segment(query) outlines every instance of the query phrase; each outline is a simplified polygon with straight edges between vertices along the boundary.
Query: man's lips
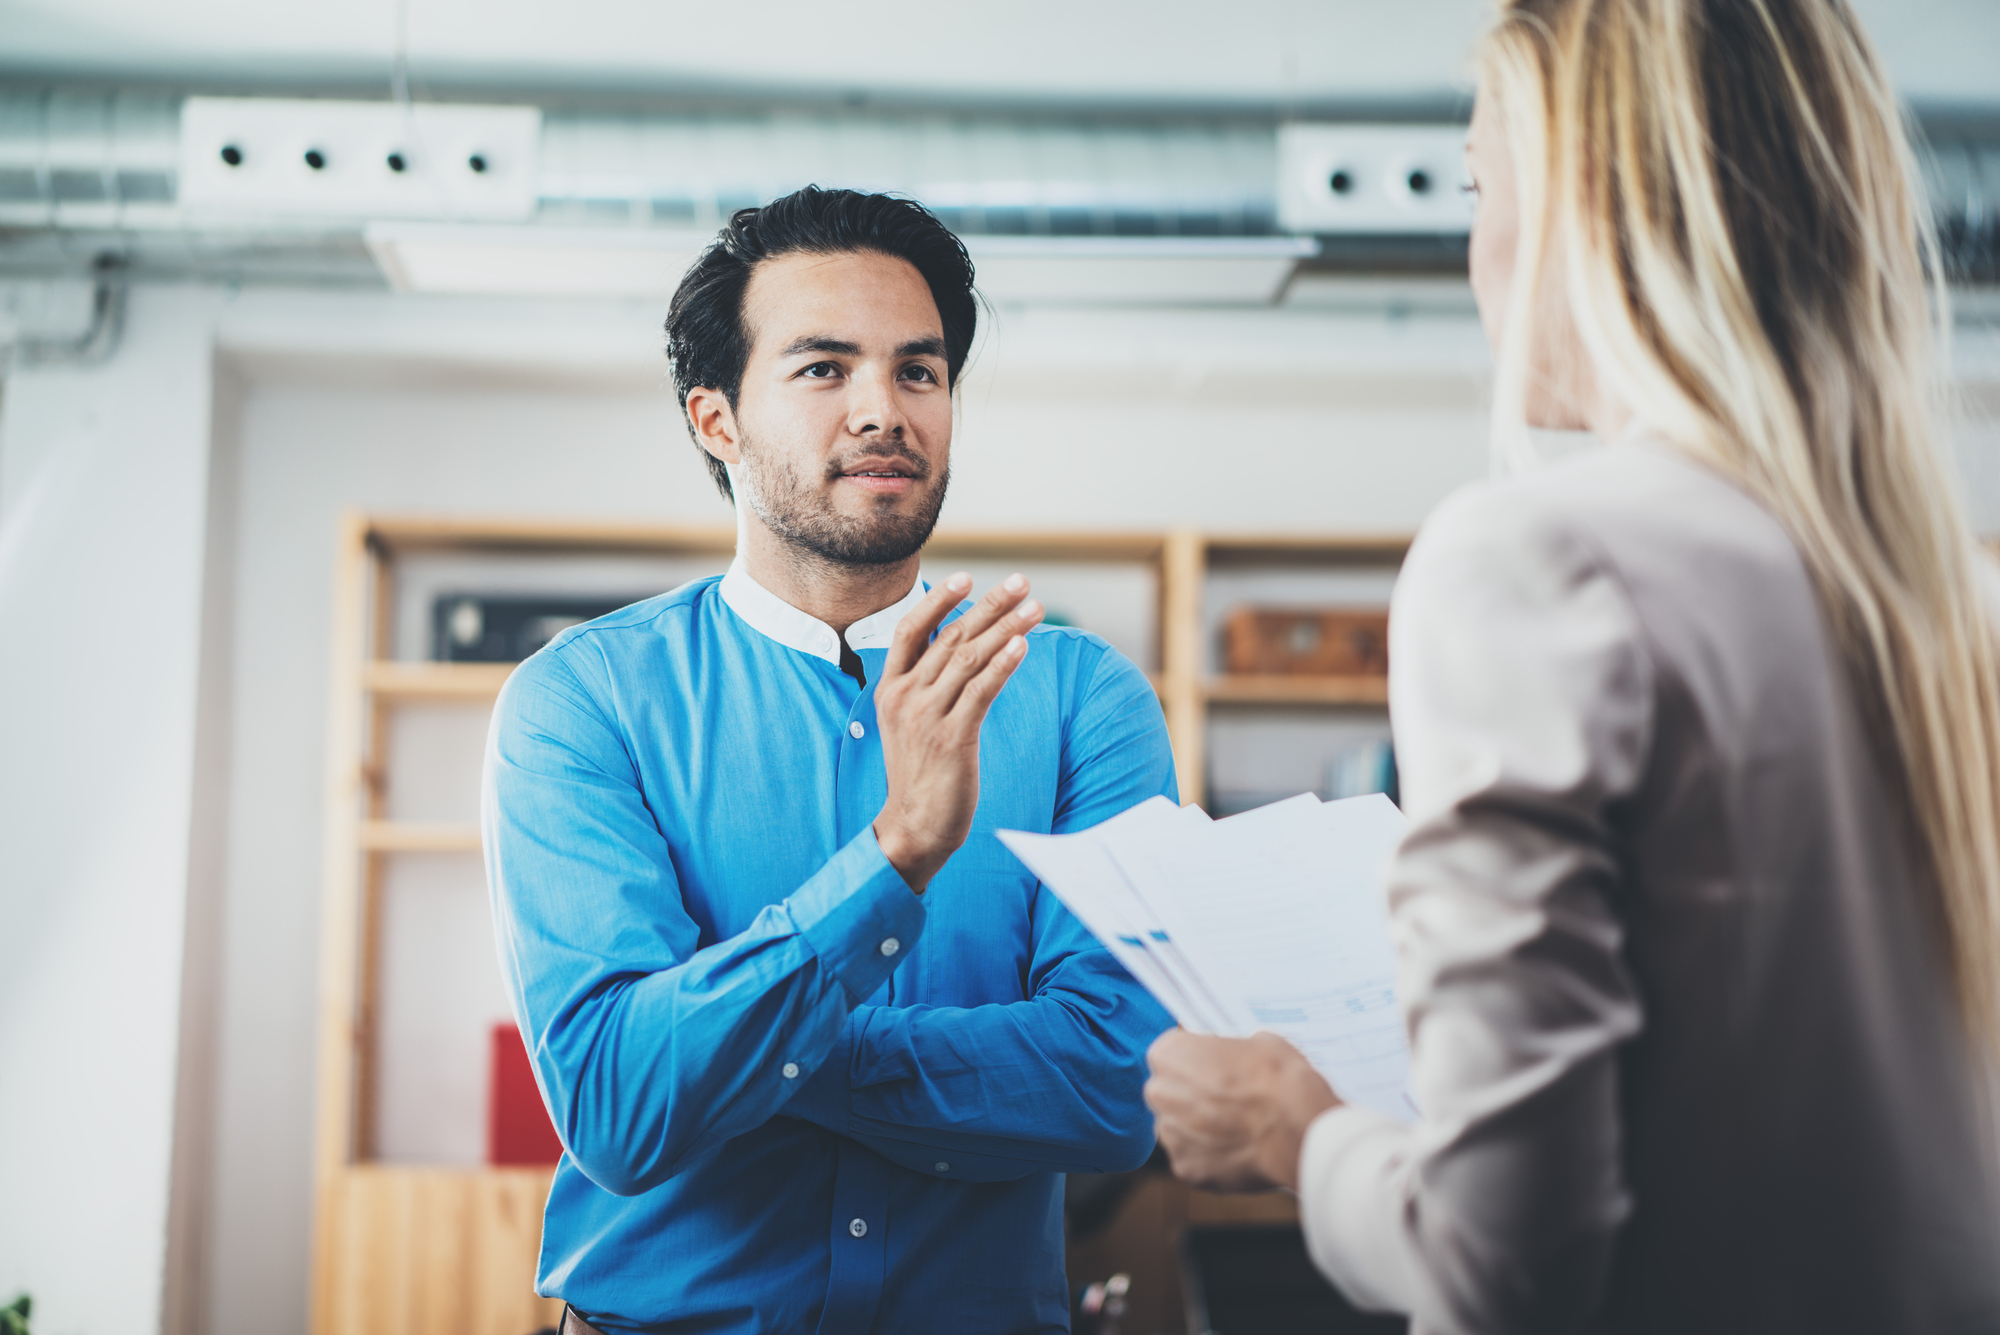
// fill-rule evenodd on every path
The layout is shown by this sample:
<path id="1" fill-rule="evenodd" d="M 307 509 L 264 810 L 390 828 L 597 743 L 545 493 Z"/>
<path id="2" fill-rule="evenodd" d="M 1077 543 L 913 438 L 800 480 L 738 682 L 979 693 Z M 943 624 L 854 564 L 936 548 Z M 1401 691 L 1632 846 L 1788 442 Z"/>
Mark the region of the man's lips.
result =
<path id="1" fill-rule="evenodd" d="M 892 461 L 877 461 L 869 460 L 844 470 L 839 475 L 839 480 L 868 491 L 885 494 L 899 494 L 912 488 L 918 480 L 914 470 L 908 465 Z"/>

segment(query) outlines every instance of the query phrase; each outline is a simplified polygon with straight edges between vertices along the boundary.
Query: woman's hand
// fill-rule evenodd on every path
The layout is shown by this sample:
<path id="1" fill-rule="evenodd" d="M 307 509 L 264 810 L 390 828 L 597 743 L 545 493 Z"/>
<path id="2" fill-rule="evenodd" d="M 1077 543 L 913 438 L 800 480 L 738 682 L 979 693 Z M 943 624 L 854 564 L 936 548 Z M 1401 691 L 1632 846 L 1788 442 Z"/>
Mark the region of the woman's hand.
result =
<path id="1" fill-rule="evenodd" d="M 1243 1039 L 1200 1036 L 1175 1028 L 1157 1039 L 1147 1054 L 1152 1073 L 1143 1093 L 1156 1118 L 1156 1132 L 1177 1176 L 1196 1186 L 1222 1191 L 1257 1191 L 1279 1186 L 1295 1192 L 1304 1133 L 1318 1115 L 1342 1102 L 1294 1046 L 1274 1034 L 1262 1033 Z"/>

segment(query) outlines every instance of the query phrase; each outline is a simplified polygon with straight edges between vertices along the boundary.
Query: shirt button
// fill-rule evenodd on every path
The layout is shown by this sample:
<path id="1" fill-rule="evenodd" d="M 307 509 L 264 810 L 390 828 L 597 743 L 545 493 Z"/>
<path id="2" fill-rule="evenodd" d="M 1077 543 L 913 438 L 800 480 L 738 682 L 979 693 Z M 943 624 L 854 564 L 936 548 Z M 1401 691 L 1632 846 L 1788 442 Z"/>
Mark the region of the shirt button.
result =
<path id="1" fill-rule="evenodd" d="M 786 1080 L 796 1079 L 800 1073 L 800 1068 L 796 1062 L 786 1062 L 782 1068 L 782 1075 Z"/>
<path id="2" fill-rule="evenodd" d="M 864 726 L 859 720 L 850 722 L 848 729 L 850 736 L 858 740 L 864 737 L 866 730 Z"/>
<path id="3" fill-rule="evenodd" d="M 900 943 L 897 938 L 891 937 L 881 942 L 879 949 L 881 954 L 886 957 L 893 956 L 900 950 Z"/>
<path id="4" fill-rule="evenodd" d="M 868 1225 L 864 1219 L 858 1217 L 851 1220 L 848 1228 L 851 1235 L 857 1239 L 865 1237 L 868 1230 Z"/>
<path id="5" fill-rule="evenodd" d="M 941 1161 L 934 1164 L 934 1170 L 939 1173 L 947 1173 L 950 1169 L 950 1163 Z"/>

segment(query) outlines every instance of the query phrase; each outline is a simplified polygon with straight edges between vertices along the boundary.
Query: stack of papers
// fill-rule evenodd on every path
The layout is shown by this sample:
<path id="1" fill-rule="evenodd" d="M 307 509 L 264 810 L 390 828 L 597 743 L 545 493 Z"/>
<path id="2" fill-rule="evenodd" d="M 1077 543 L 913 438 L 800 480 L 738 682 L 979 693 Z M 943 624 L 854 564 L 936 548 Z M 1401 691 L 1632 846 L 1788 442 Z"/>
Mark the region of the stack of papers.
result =
<path id="1" fill-rule="evenodd" d="M 1303 795 L 1219 821 L 1159 796 L 1087 831 L 1059 836 L 1000 830 L 997 835 L 1188 1031 L 1235 1037 L 1270 1030 L 1294 1044 L 1343 1099 L 1410 1122 L 1417 1114 L 1408 1092 L 1408 1050 L 1394 987 L 1393 954 L 1387 931 L 1385 881 L 1389 859 L 1408 826 L 1401 812 L 1380 793 L 1328 803 Z"/>

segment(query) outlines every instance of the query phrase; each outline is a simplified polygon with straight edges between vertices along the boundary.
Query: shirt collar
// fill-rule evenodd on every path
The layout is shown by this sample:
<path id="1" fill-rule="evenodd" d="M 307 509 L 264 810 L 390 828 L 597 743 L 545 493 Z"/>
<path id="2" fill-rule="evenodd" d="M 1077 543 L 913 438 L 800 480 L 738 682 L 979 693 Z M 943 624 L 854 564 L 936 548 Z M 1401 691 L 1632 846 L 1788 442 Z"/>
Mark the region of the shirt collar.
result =
<path id="1" fill-rule="evenodd" d="M 833 628 L 784 601 L 752 578 L 739 557 L 734 561 L 719 585 L 720 595 L 734 613 L 756 631 L 786 647 L 823 659 L 838 668 L 840 661 L 840 636 Z M 889 648 L 896 624 L 920 603 L 927 591 L 920 578 L 897 603 L 857 620 L 848 628 L 847 643 L 854 651 Z"/>

